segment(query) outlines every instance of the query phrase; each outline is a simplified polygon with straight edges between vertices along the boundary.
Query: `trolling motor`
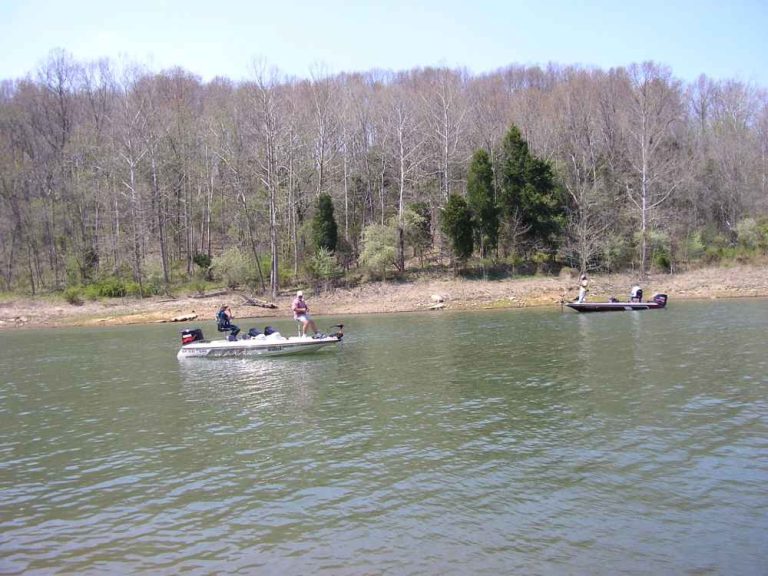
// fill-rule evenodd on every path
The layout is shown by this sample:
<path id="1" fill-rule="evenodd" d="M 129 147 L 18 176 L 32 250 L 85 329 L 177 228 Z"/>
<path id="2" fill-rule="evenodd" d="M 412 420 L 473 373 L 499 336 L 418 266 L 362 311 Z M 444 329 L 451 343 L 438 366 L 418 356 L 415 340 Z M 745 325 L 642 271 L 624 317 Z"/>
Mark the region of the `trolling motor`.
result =
<path id="1" fill-rule="evenodd" d="M 343 337 L 343 329 L 344 325 L 342 324 L 335 324 L 337 325 L 332 325 L 331 328 L 335 328 L 339 329 L 335 332 L 333 332 L 328 334 L 329 337 L 335 337 L 339 339 L 340 341 Z"/>

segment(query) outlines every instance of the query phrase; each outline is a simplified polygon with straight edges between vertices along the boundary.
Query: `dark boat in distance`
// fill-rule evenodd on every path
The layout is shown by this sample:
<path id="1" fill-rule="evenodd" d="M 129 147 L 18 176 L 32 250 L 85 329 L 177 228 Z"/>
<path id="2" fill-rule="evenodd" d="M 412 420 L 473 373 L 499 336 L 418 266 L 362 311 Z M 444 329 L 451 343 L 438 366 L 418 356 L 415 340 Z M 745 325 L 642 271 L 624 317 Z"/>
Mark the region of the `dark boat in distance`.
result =
<path id="1" fill-rule="evenodd" d="M 644 310 L 661 309 L 665 308 L 667 301 L 667 294 L 656 294 L 649 302 L 619 302 L 615 301 L 605 302 L 571 302 L 564 304 L 568 307 L 579 312 L 598 312 L 621 311 Z"/>

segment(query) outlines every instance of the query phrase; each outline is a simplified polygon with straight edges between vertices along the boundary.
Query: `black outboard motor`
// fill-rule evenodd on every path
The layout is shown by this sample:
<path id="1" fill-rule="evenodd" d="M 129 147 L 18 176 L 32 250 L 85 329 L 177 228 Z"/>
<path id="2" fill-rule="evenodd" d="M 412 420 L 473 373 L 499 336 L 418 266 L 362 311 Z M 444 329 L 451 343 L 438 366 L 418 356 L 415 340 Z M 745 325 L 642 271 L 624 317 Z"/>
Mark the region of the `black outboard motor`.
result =
<path id="1" fill-rule="evenodd" d="M 204 339 L 203 333 L 201 329 L 197 328 L 191 328 L 181 330 L 182 344 L 183 345 L 189 344 L 196 341 L 203 341 Z"/>
<path id="2" fill-rule="evenodd" d="M 652 299 L 653 301 L 661 307 L 665 306 L 667 302 L 667 295 L 665 294 L 655 294 Z"/>

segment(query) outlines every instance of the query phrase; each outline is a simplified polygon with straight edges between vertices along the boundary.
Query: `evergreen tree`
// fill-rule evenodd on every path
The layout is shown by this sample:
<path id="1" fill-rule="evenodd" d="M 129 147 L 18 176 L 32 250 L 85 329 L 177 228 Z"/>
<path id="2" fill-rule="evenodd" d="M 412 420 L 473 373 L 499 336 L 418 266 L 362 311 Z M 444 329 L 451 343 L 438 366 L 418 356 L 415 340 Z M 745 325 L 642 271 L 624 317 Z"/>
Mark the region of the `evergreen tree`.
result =
<path id="1" fill-rule="evenodd" d="M 452 193 L 442 211 L 442 231 L 450 240 L 452 249 L 454 254 L 457 259 L 463 261 L 471 256 L 473 249 L 473 238 L 472 215 L 469 207 L 466 201 L 459 195 Z"/>
<path id="2" fill-rule="evenodd" d="M 338 239 L 338 230 L 334 215 L 334 209 L 331 197 L 327 194 L 321 194 L 318 199 L 317 210 L 312 221 L 312 236 L 314 245 L 316 250 L 323 248 L 331 252 L 335 251 Z"/>
<path id="3" fill-rule="evenodd" d="M 475 231 L 475 237 L 480 247 L 482 256 L 486 257 L 489 250 L 493 250 L 497 245 L 499 225 L 498 210 L 494 197 L 493 170 L 488 153 L 484 150 L 478 150 L 474 154 L 469 167 L 467 178 L 467 192 L 468 204 L 473 216 L 473 223 Z"/>
<path id="4" fill-rule="evenodd" d="M 404 214 L 406 237 L 419 259 L 422 266 L 424 254 L 432 245 L 431 217 L 429 206 L 424 202 L 416 202 L 409 205 Z"/>
<path id="5" fill-rule="evenodd" d="M 549 163 L 532 155 L 518 128 L 513 125 L 503 139 L 500 163 L 500 172 L 501 188 L 499 197 L 503 217 L 509 226 L 512 222 L 519 230 L 519 234 L 532 244 L 537 244 L 550 249 L 556 247 L 557 235 L 564 223 L 565 205 L 563 195 L 555 183 L 552 167 Z"/>

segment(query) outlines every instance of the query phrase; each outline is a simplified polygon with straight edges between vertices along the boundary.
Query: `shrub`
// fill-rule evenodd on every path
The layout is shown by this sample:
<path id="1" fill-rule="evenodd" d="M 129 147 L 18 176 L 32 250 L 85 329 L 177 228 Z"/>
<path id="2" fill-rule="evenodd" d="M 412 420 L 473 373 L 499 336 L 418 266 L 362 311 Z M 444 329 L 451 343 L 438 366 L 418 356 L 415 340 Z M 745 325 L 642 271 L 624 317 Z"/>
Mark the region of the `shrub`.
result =
<path id="1" fill-rule="evenodd" d="M 318 279 L 329 280 L 334 277 L 339 275 L 339 270 L 333 252 L 325 248 L 321 247 L 317 251 L 315 255 L 310 259 L 309 269 L 313 276 Z"/>
<path id="2" fill-rule="evenodd" d="M 122 279 L 112 276 L 100 280 L 91 285 L 97 296 L 102 297 L 111 297 L 109 298 L 124 297 L 127 293 L 126 286 Z"/>
<path id="3" fill-rule="evenodd" d="M 736 232 L 739 244 L 743 247 L 749 250 L 766 250 L 768 247 L 768 219 L 755 220 L 754 218 L 746 218 L 737 223 L 736 228 Z"/>
<path id="4" fill-rule="evenodd" d="M 378 274 L 384 279 L 387 267 L 395 264 L 396 252 L 396 232 L 393 228 L 377 224 L 373 224 L 366 227 L 363 232 L 363 249 L 360 256 L 360 263 L 365 270 L 371 273 Z"/>
<path id="5" fill-rule="evenodd" d="M 634 247 L 630 241 L 625 237 L 617 235 L 607 238 L 604 248 L 603 257 L 603 262 L 608 271 L 613 271 L 631 267 L 632 262 L 632 258 L 634 251 Z"/>
<path id="6" fill-rule="evenodd" d="M 130 281 L 125 284 L 125 291 L 126 295 L 135 296 L 143 296 L 141 289 L 138 283 L 134 281 Z"/>
<path id="7" fill-rule="evenodd" d="M 703 258 L 705 254 L 706 248 L 703 240 L 701 231 L 696 231 L 688 237 L 686 247 L 689 260 L 698 260 Z"/>
<path id="8" fill-rule="evenodd" d="M 84 304 L 83 297 L 81 287 L 77 286 L 73 286 L 66 289 L 63 294 L 64 298 L 68 303 L 73 305 L 80 306 Z"/>
<path id="9" fill-rule="evenodd" d="M 233 289 L 239 285 L 244 284 L 249 276 L 249 265 L 248 260 L 237 247 L 231 247 L 219 256 L 213 258 L 212 265 L 212 270 L 215 276 L 222 279 L 226 284 L 228 288 Z"/>
<path id="10" fill-rule="evenodd" d="M 652 265 L 660 271 L 665 272 L 670 272 L 672 263 L 671 264 L 671 259 L 667 251 L 663 249 L 655 250 L 652 257 Z"/>
<path id="11" fill-rule="evenodd" d="M 193 261 L 196 265 L 204 270 L 206 270 L 211 266 L 212 262 L 212 258 L 208 254 L 202 253 L 198 253 L 193 256 Z"/>

